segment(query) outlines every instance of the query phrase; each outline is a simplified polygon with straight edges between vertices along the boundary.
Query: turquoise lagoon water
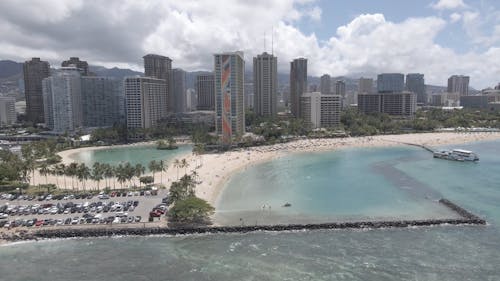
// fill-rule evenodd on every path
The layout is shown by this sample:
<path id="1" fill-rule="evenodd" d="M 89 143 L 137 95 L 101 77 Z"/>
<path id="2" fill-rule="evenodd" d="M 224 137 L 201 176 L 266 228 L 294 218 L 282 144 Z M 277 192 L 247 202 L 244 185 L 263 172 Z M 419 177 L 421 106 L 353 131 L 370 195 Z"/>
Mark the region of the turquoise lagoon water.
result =
<path id="1" fill-rule="evenodd" d="M 438 203 L 441 195 L 430 187 L 426 182 L 410 177 L 395 167 L 403 163 L 415 164 L 429 159 L 430 154 L 419 148 L 351 149 L 332 152 L 293 154 L 253 167 L 234 175 L 226 185 L 224 192 L 218 201 L 216 220 L 222 224 L 253 224 L 327 222 L 341 220 L 380 219 L 400 219 L 453 218 L 457 216 Z M 281 207 L 287 202 L 292 206 L 287 208 Z"/>
<path id="2" fill-rule="evenodd" d="M 192 145 L 180 145 L 178 149 L 172 150 L 158 150 L 155 145 L 137 145 L 135 146 L 127 146 L 111 147 L 103 149 L 89 150 L 76 153 L 69 155 L 70 158 L 77 162 L 85 163 L 90 166 L 95 162 L 106 163 L 113 165 L 117 165 L 121 163 L 141 164 L 146 167 L 147 167 L 150 161 L 157 160 L 173 161 L 174 159 L 192 151 Z"/>
<path id="3" fill-rule="evenodd" d="M 275 233 L 264 232 L 241 234 L 164 237 L 126 237 L 90 239 L 57 240 L 14 244 L 0 247 L 0 280 L 239 280 L 496 280 L 500 279 L 500 142 L 485 142 L 461 146 L 478 152 L 481 159 L 479 164 L 463 163 L 432 159 L 428 153 L 411 148 L 398 148 L 388 154 L 378 155 L 384 149 L 362 150 L 348 150 L 338 153 L 348 167 L 360 155 L 372 155 L 374 160 L 355 164 L 366 171 L 345 181 L 354 187 L 364 185 L 367 190 L 362 200 L 368 201 L 371 210 L 379 210 L 378 202 L 388 203 L 368 190 L 383 182 L 389 193 L 395 190 L 398 200 L 409 199 L 403 202 L 419 202 L 432 201 L 433 196 L 443 196 L 485 217 L 489 224 L 485 226 L 445 226 L 399 229 L 314 231 Z M 302 203 L 290 194 L 268 204 L 281 204 L 284 200 L 294 201 L 292 207 L 300 208 Z M 308 155 L 304 155 L 304 164 L 320 160 Z M 411 214 L 422 213 L 417 204 L 411 207 Z M 403 209 L 394 203 L 389 206 L 400 214 Z M 330 208 L 340 214 L 343 209 L 337 204 Z M 386 217 L 388 211 L 377 211 L 378 215 Z M 320 213 L 327 208 L 323 206 L 313 212 Z M 365 172 L 370 171 L 369 179 L 363 180 Z M 306 181 L 310 173 L 302 173 Z M 357 215 L 364 216 L 368 212 L 364 211 Z M 437 211 L 432 208 L 431 215 Z"/>

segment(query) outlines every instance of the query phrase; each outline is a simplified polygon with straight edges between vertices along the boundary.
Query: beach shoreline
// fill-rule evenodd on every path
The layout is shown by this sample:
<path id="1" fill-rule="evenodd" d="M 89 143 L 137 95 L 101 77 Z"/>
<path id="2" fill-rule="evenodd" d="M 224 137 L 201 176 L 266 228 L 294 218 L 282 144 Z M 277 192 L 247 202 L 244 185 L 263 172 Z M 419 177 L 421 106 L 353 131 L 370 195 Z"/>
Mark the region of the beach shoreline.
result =
<path id="1" fill-rule="evenodd" d="M 175 157 L 179 159 L 186 159 L 190 166 L 184 169 L 174 168 L 171 162 L 167 163 L 169 168 L 162 175 L 156 173 L 155 182 L 168 188 L 171 183 L 175 181 L 185 173 L 189 174 L 196 170 L 198 184 L 196 190 L 196 196 L 206 200 L 217 208 L 217 204 L 227 182 L 232 175 L 248 168 L 283 156 L 290 153 L 301 153 L 329 151 L 352 148 L 369 148 L 403 146 L 410 144 L 423 145 L 433 147 L 462 144 L 479 141 L 500 140 L 500 132 L 469 132 L 465 133 L 447 132 L 434 132 L 426 133 L 391 135 L 383 135 L 359 137 L 312 139 L 305 139 L 271 145 L 245 148 L 221 153 L 210 153 L 199 155 L 195 155 L 191 152 Z M 62 162 L 66 164 L 74 162 L 70 155 L 90 150 L 107 149 L 122 147 L 133 147 L 143 145 L 150 145 L 154 142 L 145 142 L 127 145 L 88 147 L 64 151 L 58 153 L 62 158 Z M 48 176 L 48 183 L 61 183 L 62 179 L 56 176 Z M 35 184 L 45 184 L 45 178 L 37 174 L 35 180 Z M 89 180 L 87 185 L 96 186 L 93 182 Z M 116 182 L 111 181 L 110 185 L 119 186 Z"/>

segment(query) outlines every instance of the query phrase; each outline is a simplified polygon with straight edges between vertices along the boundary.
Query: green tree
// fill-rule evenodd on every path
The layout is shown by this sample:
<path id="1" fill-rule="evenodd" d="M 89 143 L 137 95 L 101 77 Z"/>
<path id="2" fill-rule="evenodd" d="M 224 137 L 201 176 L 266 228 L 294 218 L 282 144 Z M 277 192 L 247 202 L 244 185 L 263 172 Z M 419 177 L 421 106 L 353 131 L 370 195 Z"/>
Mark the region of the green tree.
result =
<path id="1" fill-rule="evenodd" d="M 86 190 L 86 181 L 90 178 L 91 174 L 91 171 L 89 167 L 84 163 L 80 163 L 78 166 L 77 171 L 77 176 L 78 180 L 82 183 L 83 189 Z"/>
<path id="2" fill-rule="evenodd" d="M 211 224 L 210 216 L 214 214 L 214 209 L 209 203 L 202 199 L 192 196 L 189 197 L 176 202 L 174 206 L 169 210 L 168 215 L 169 222 L 173 224 L 180 225 L 207 225 Z"/>
<path id="3" fill-rule="evenodd" d="M 145 173 L 145 167 L 141 164 L 136 164 L 134 168 L 134 175 L 137 179 L 139 182 L 139 188 L 141 185 L 140 177 Z"/>
<path id="4" fill-rule="evenodd" d="M 142 176 L 144 177 L 140 177 L 140 179 L 139 179 L 141 183 L 146 184 L 144 185 L 152 184 L 154 181 L 152 176 Z"/>
<path id="5" fill-rule="evenodd" d="M 98 162 L 95 162 L 93 165 L 91 173 L 91 179 L 97 182 L 97 189 L 100 189 L 100 181 L 104 179 L 104 168 L 102 164 Z"/>
<path id="6" fill-rule="evenodd" d="M 159 168 L 159 163 L 155 160 L 151 160 L 153 161 L 150 161 L 148 165 L 148 168 L 152 173 L 153 180 L 154 182 L 155 174 L 158 170 Z"/>

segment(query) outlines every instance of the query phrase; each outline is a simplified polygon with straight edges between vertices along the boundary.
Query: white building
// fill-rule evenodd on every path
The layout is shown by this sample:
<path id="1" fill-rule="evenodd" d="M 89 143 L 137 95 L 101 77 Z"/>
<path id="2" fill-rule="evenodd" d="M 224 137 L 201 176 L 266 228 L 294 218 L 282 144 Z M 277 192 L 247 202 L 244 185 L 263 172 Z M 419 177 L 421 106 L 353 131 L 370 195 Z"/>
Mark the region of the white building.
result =
<path id="1" fill-rule="evenodd" d="M 217 134 L 222 135 L 222 142 L 226 145 L 231 143 L 233 137 L 242 136 L 245 131 L 244 83 L 244 70 L 245 64 L 243 52 L 238 51 L 236 52 L 227 52 L 214 55 L 215 94 L 216 128 Z"/>
<path id="2" fill-rule="evenodd" d="M 16 122 L 17 117 L 16 119 L 15 103 L 16 101 L 14 97 L 4 97 L 0 96 L 0 126 L 6 125 L 10 125 Z"/>
<path id="3" fill-rule="evenodd" d="M 48 128 L 55 132 L 63 133 L 64 132 L 72 132 L 83 126 L 83 116 L 81 90 L 81 76 L 80 69 L 73 67 L 63 67 L 55 72 L 49 77 L 42 80 L 45 121 Z"/>
<path id="4" fill-rule="evenodd" d="M 341 96 L 337 95 L 324 95 L 319 92 L 314 92 L 310 93 L 304 93 L 301 97 L 301 117 L 304 121 L 306 125 L 312 128 L 331 128 L 340 126 L 341 100 Z"/>
<path id="5" fill-rule="evenodd" d="M 129 128 L 150 128 L 156 126 L 159 121 L 167 116 L 167 85 L 165 80 L 147 77 L 127 77 L 124 82 L 126 106 L 127 126 Z"/>

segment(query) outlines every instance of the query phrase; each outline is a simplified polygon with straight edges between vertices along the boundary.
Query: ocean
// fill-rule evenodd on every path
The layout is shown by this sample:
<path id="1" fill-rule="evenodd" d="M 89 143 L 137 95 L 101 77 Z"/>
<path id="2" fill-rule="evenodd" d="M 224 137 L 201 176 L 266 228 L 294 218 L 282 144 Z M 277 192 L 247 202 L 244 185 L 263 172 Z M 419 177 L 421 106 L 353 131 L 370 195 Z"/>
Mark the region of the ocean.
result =
<path id="1" fill-rule="evenodd" d="M 500 280 L 500 141 L 453 146 L 476 151 L 481 159 L 479 163 L 465 163 L 434 159 L 428 152 L 412 147 L 349 149 L 335 152 L 294 154 L 250 168 L 232 177 L 218 203 L 221 210 L 216 216 L 231 223 L 243 223 L 238 219 L 244 215 L 243 224 L 264 223 L 266 219 L 281 222 L 306 220 L 314 218 L 320 221 L 335 219 L 383 219 L 446 217 L 453 215 L 432 202 L 443 196 L 489 221 L 487 226 L 443 226 L 396 229 L 303 231 L 275 233 L 267 232 L 168 237 L 164 236 L 53 240 L 12 244 L 0 247 L 0 280 L 278 280 Z M 270 205 L 272 209 L 261 210 L 263 204 Z M 287 201 L 292 207 L 280 207 Z"/>

